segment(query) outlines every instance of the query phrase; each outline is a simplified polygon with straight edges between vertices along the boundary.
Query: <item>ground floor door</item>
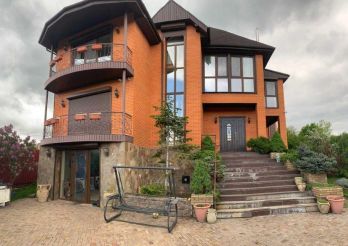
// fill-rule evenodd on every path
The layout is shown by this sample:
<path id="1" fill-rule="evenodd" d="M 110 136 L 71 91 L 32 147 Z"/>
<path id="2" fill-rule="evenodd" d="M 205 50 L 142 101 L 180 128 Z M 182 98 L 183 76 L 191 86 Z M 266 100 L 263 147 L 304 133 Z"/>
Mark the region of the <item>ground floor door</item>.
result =
<path id="1" fill-rule="evenodd" d="M 60 197 L 64 199 L 84 203 L 98 203 L 100 194 L 99 190 L 100 178 L 99 150 L 98 149 L 94 150 L 69 150 L 63 151 L 62 162 L 61 174 L 60 191 Z"/>
<path id="2" fill-rule="evenodd" d="M 245 118 L 241 117 L 223 117 L 225 118 L 220 118 L 220 148 L 221 152 L 229 152 L 227 151 L 235 152 L 244 151 L 246 150 L 246 146 L 245 123 Z"/>

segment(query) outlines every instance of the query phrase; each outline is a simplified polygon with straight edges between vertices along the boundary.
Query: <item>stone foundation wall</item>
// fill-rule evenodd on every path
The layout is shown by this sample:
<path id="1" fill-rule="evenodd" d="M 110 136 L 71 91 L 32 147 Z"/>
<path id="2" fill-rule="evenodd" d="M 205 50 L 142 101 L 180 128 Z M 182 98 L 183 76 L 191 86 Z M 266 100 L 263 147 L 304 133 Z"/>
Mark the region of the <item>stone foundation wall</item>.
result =
<path id="1" fill-rule="evenodd" d="M 38 169 L 38 173 L 37 184 L 50 184 L 53 188 L 54 178 L 54 165 L 56 157 L 56 152 L 54 148 L 46 147 L 41 147 L 40 149 L 39 156 Z M 51 188 L 49 196 L 52 200 L 53 196 L 53 191 Z M 51 154 L 50 156 L 46 155 L 48 150 L 52 153 Z"/>

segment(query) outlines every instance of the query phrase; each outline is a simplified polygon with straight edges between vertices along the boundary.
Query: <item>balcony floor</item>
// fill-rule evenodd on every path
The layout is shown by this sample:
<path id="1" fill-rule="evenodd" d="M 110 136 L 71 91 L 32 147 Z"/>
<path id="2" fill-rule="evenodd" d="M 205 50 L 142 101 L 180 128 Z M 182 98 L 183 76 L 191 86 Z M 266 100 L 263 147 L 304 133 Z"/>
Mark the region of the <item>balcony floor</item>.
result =
<path id="1" fill-rule="evenodd" d="M 56 137 L 43 139 L 40 144 L 43 146 L 48 145 L 60 144 L 65 143 L 80 143 L 101 142 L 133 142 L 133 137 L 127 135 L 118 134 L 114 135 L 75 135 Z"/>

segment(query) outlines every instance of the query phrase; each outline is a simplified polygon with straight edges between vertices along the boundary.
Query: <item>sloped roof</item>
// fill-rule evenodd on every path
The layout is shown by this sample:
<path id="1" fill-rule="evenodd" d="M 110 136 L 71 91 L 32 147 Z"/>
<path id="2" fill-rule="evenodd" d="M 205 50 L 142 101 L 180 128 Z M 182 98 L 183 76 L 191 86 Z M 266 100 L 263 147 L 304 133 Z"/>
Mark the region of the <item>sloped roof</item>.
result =
<path id="1" fill-rule="evenodd" d="M 174 1 L 173 0 L 169 0 L 153 17 L 152 19 L 155 24 L 160 24 L 180 21 L 189 22 L 198 27 L 201 31 L 206 32 L 207 32 L 207 26 L 193 15 L 178 4 Z"/>
<path id="2" fill-rule="evenodd" d="M 268 69 L 265 69 L 264 72 L 264 78 L 266 79 L 270 79 L 275 80 L 282 79 L 284 83 L 290 76 L 290 75 L 283 73 Z"/>

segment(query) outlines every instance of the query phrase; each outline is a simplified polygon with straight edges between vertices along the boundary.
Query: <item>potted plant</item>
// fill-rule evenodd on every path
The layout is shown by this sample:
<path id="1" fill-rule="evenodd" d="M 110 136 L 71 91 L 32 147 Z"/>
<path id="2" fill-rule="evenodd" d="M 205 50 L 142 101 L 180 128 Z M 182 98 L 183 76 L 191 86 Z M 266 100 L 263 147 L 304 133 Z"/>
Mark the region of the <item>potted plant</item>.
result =
<path id="1" fill-rule="evenodd" d="M 333 196 L 327 196 L 327 200 L 329 201 L 331 208 L 332 213 L 338 214 L 342 213 L 344 205 L 344 202 L 345 200 L 343 196 L 335 196 L 331 195 Z"/>
<path id="2" fill-rule="evenodd" d="M 279 133 L 280 132 L 275 132 L 272 137 L 270 141 L 270 145 L 271 151 L 270 155 L 271 159 L 277 159 L 278 163 L 280 159 L 280 158 L 284 153 L 287 150 L 286 147 L 283 142 Z"/>
<path id="3" fill-rule="evenodd" d="M 330 208 L 330 204 L 326 199 L 322 198 L 318 198 L 317 201 L 318 208 L 321 213 L 326 214 L 329 212 Z"/>
<path id="4" fill-rule="evenodd" d="M 306 188 L 306 183 L 303 182 L 301 183 L 296 184 L 298 189 L 300 192 L 304 192 Z"/>
<path id="5" fill-rule="evenodd" d="M 207 194 L 211 192 L 212 188 L 212 184 L 211 179 L 209 172 L 209 168 L 206 162 L 205 162 L 201 160 L 196 160 L 194 170 L 192 176 L 191 189 L 193 192 L 193 197 L 191 197 L 191 202 L 194 208 L 195 213 L 197 221 L 201 222 L 205 222 L 208 210 L 210 208 L 211 204 L 211 203 L 206 202 L 202 203 L 195 202 L 192 198 L 196 195 L 200 195 L 203 197 Z"/>
<path id="6" fill-rule="evenodd" d="M 343 191 L 342 187 L 332 184 L 325 184 L 319 183 L 315 183 L 311 185 L 313 186 L 312 190 L 314 195 L 319 198 L 325 198 L 328 196 L 343 196 Z"/>
<path id="7" fill-rule="evenodd" d="M 294 180 L 296 185 L 299 184 L 303 183 L 303 177 L 295 177 Z"/>
<path id="8" fill-rule="evenodd" d="M 98 51 L 102 49 L 102 44 L 100 43 L 94 43 L 92 46 L 92 50 Z"/>
<path id="9" fill-rule="evenodd" d="M 326 172 L 328 172 L 332 167 L 336 165 L 336 160 L 327 156 L 323 154 L 312 151 L 304 147 L 299 149 L 299 158 L 295 163 L 297 167 L 300 171 L 304 173 L 305 180 L 309 183 L 327 183 L 327 177 Z"/>
<path id="10" fill-rule="evenodd" d="M 87 46 L 83 45 L 85 46 L 81 46 L 77 47 L 76 51 L 79 53 L 83 53 L 87 51 L 88 47 L 87 49 Z"/>

